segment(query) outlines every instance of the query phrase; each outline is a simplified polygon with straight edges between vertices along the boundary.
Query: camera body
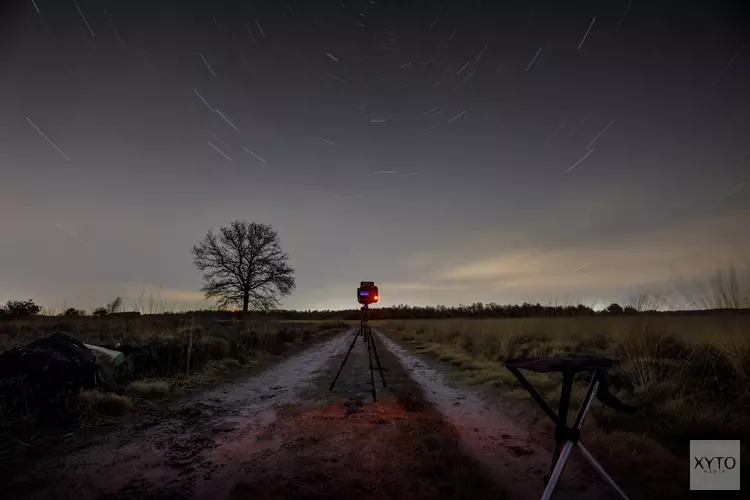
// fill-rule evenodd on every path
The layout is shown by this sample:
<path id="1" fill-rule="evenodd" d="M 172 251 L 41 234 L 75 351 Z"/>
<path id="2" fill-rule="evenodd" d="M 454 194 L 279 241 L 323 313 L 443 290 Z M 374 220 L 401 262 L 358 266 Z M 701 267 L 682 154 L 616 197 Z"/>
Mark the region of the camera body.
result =
<path id="1" fill-rule="evenodd" d="M 379 299 L 379 295 L 377 286 L 372 282 L 362 281 L 357 291 L 357 299 L 360 304 L 367 305 L 377 303 Z"/>

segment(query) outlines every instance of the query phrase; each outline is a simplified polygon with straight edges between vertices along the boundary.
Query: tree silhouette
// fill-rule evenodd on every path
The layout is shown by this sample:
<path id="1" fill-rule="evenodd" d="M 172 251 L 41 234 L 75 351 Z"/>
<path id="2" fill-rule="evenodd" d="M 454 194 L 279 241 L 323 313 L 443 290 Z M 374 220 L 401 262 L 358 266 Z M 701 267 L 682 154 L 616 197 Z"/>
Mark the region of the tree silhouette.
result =
<path id="1" fill-rule="evenodd" d="M 69 307 L 71 308 L 66 309 L 62 315 L 66 317 L 77 317 L 84 316 L 85 312 L 81 310 L 79 310 L 73 307 Z"/>
<path id="2" fill-rule="evenodd" d="M 616 314 L 620 314 L 623 312 L 623 308 L 618 304 L 614 303 L 607 307 L 606 311 L 611 314 L 618 315 Z"/>
<path id="3" fill-rule="evenodd" d="M 15 319 L 20 318 L 37 315 L 43 308 L 35 303 L 30 299 L 25 301 L 19 300 L 11 300 L 7 302 L 4 308 L 2 308 L 4 317 Z"/>
<path id="4" fill-rule="evenodd" d="M 103 307 L 98 307 L 100 308 L 96 308 L 92 313 L 93 316 L 105 316 L 108 314 L 107 309 Z"/>
<path id="5" fill-rule="evenodd" d="M 122 301 L 121 297 L 118 297 L 110 303 L 107 304 L 106 309 L 107 310 L 107 314 L 113 314 L 118 313 L 122 305 Z"/>
<path id="6" fill-rule="evenodd" d="M 192 250 L 195 266 L 202 272 L 205 283 L 201 290 L 208 299 L 216 299 L 219 306 L 225 308 L 232 305 L 241 305 L 243 312 L 247 312 L 250 306 L 256 309 L 267 310 L 277 307 L 281 299 L 291 293 L 295 287 L 294 271 L 287 263 L 288 255 L 282 251 L 278 234 L 270 225 L 235 220 L 227 227 L 221 226 L 218 236 L 211 229 L 207 234 Z"/>

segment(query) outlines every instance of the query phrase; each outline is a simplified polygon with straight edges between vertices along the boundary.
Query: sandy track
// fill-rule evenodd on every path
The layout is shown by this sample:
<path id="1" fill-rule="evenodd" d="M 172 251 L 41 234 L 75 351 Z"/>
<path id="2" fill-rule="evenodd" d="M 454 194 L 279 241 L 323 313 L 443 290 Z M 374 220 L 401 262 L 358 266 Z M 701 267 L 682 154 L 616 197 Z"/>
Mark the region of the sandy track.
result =
<path id="1" fill-rule="evenodd" d="M 327 498 L 392 499 L 505 498 L 522 500 L 541 497 L 542 476 L 548 467 L 550 454 L 528 439 L 526 430 L 505 413 L 491 408 L 475 394 L 455 387 L 438 371 L 385 336 L 375 332 L 387 389 L 375 372 L 378 402 L 373 405 L 367 351 L 360 336 L 332 393 L 327 390 L 353 337 L 351 329 L 285 360 L 258 375 L 199 394 L 132 422 L 77 451 L 48 456 L 16 478 L 3 492 L 11 499 L 164 499 Z M 573 469 L 566 471 L 566 481 L 556 498 L 605 499 L 599 486 L 573 476 Z"/>

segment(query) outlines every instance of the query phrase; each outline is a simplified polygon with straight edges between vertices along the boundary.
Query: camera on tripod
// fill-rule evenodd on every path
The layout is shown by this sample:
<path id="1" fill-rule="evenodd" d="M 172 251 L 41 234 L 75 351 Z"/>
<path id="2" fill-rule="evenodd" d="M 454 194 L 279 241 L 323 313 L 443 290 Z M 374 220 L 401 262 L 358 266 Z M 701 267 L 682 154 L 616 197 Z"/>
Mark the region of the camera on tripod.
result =
<path id="1" fill-rule="evenodd" d="M 378 290 L 377 286 L 372 282 L 362 281 L 357 291 L 357 299 L 360 304 L 367 305 L 377 303 L 379 299 Z"/>
<path id="2" fill-rule="evenodd" d="M 353 338 L 339 369 L 330 386 L 328 391 L 332 391 L 337 380 L 342 371 L 347 360 L 354 347 L 359 336 L 361 335 L 367 348 L 373 401 L 376 401 L 376 391 L 373 371 L 372 354 L 374 353 L 377 366 L 381 379 L 384 388 L 387 387 L 371 328 L 368 323 L 368 305 L 379 301 L 378 289 L 374 282 L 362 281 L 357 289 L 357 301 L 362 304 L 360 318 L 360 326 L 355 332 Z"/>

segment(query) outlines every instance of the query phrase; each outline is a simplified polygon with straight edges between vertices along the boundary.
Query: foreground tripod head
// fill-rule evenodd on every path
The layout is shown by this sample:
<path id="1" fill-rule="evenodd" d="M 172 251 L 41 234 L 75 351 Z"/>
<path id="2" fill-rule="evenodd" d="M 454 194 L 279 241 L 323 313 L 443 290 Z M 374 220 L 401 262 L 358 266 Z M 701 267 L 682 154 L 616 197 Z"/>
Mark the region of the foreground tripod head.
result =
<path id="1" fill-rule="evenodd" d="M 377 286 L 372 282 L 362 281 L 359 286 L 357 290 L 357 299 L 359 303 L 366 306 L 370 304 L 377 303 L 379 299 L 379 295 Z"/>

